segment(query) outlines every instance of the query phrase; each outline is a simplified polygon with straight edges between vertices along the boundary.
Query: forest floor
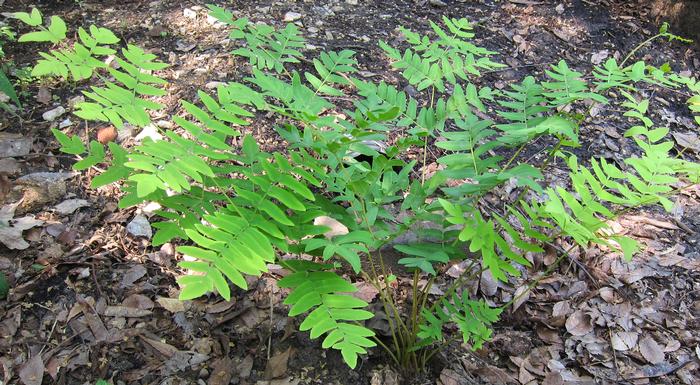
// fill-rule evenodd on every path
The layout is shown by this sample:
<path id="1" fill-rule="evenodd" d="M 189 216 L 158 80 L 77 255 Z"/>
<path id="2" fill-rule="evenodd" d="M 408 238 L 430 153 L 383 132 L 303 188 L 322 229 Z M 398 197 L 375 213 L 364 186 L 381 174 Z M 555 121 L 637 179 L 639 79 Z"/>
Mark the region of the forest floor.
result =
<path id="1" fill-rule="evenodd" d="M 700 205 L 700 187 L 681 193 L 671 214 L 656 210 L 627 213 L 614 224 L 645 244 L 646 251 L 629 263 L 596 247 L 571 257 L 522 297 L 495 327 L 493 340 L 475 352 L 455 342 L 440 353 L 425 375 L 401 377 L 377 349 L 351 371 L 336 352 L 323 350 L 318 340 L 310 340 L 287 315 L 275 272 L 250 281 L 250 290 L 227 302 L 215 296 L 188 302 L 177 301 L 177 257 L 172 244 L 153 249 L 135 217 L 153 221 L 147 208 L 117 210 L 119 188 L 89 189 L 90 173 L 70 173 L 71 158 L 62 156 L 48 129 L 59 124 L 68 131 L 95 136 L 100 127 L 88 127 L 69 112 L 49 123 L 41 115 L 60 106 L 70 111 L 70 101 L 88 86 L 25 81 L 19 88 L 25 105 L 18 118 L 5 113 L 0 120 L 0 200 L 3 210 L 24 197 L 14 214 L 39 220 L 22 234 L 31 247 L 18 252 L 0 245 L 0 269 L 10 279 L 10 294 L 0 302 L 0 384 L 93 384 L 100 378 L 115 384 L 340 384 L 442 384 L 700 384 Z M 467 18 L 477 23 L 475 43 L 500 53 L 495 58 L 509 67 L 483 75 L 477 82 L 503 88 L 527 75 L 541 76 L 546 67 L 564 58 L 572 68 L 584 73 L 608 57 L 620 58 L 659 29 L 646 7 L 633 1 L 595 0 L 531 1 L 527 0 L 431 1 L 393 0 L 256 1 L 80 0 L 0 0 L 1 12 L 27 11 L 36 4 L 44 15 L 60 15 L 72 28 L 94 24 L 111 28 L 123 41 L 141 46 L 171 65 L 160 74 L 170 82 L 164 108 L 154 121 L 165 120 L 181 112 L 180 100 L 195 100 L 197 90 L 215 88 L 218 83 L 238 79 L 246 64 L 230 55 L 233 45 L 226 32 L 207 17 L 205 3 L 215 3 L 233 10 L 236 16 L 281 26 L 286 15 L 300 25 L 308 41 L 308 56 L 322 49 L 355 49 L 363 76 L 403 85 L 377 46 L 378 40 L 399 41 L 398 25 L 425 33 L 444 16 Z M 619 111 L 601 109 L 591 114 L 581 137 L 585 144 L 580 155 L 619 160 L 631 152 L 629 141 L 621 135 L 627 124 Z M 651 88 L 644 92 L 655 95 L 650 110 L 655 123 L 669 126 L 676 140 L 687 143 L 699 133 L 685 110 L 683 95 Z M 552 255 L 543 255 L 525 275 L 504 285 L 485 274 L 465 288 L 494 305 L 506 303 L 552 263 Z M 637 57 L 657 66 L 668 62 L 674 70 L 699 75 L 700 53 L 697 46 L 657 41 L 639 51 Z M 38 59 L 38 45 L 14 45 L 4 48 L 19 70 Z M 248 128 L 268 150 L 285 145 L 264 118 Z M 553 164 L 552 175 L 566 175 L 565 164 Z M 10 142 L 21 148 L 8 155 L 3 145 Z M 540 148 L 530 148 L 522 156 L 537 156 Z M 687 155 L 694 157 L 698 146 L 688 146 Z"/>

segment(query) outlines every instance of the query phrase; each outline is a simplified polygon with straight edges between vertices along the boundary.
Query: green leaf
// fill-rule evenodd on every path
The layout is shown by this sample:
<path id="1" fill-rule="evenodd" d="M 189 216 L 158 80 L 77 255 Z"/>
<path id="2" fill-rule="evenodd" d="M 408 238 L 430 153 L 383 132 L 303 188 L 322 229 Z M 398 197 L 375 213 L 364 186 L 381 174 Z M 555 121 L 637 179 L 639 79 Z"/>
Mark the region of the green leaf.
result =
<path id="1" fill-rule="evenodd" d="M 69 137 L 64 133 L 57 129 L 53 128 L 51 130 L 55 137 L 61 145 L 60 151 L 64 153 L 76 155 L 80 155 L 86 152 L 86 149 L 83 143 L 77 135 Z"/>
<path id="2" fill-rule="evenodd" d="M 622 236 L 612 237 L 620 246 L 623 252 L 624 259 L 628 262 L 632 260 L 633 255 L 638 251 L 640 246 L 638 242 L 631 238 Z"/>
<path id="3" fill-rule="evenodd" d="M 6 95 L 19 107 L 21 107 L 21 104 L 11 82 L 2 70 L 0 70 L 0 91 Z"/>
<path id="4" fill-rule="evenodd" d="M 28 25 L 34 27 L 38 26 L 42 24 L 42 16 L 40 12 L 37 8 L 32 8 L 31 14 L 24 12 L 17 12 L 13 14 L 13 16 Z"/>

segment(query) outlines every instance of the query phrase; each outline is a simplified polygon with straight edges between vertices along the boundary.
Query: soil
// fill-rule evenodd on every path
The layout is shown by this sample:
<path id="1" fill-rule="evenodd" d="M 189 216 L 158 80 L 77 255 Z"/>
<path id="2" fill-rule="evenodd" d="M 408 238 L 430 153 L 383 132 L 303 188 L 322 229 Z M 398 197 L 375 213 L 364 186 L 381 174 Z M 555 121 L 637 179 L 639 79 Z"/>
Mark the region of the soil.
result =
<path id="1" fill-rule="evenodd" d="M 43 384 L 93 384 L 100 378 L 115 384 L 391 384 L 395 370 L 379 348 L 362 358 L 356 370 L 350 370 L 336 351 L 325 350 L 298 329 L 298 320 L 288 318 L 275 273 L 251 280 L 249 292 L 238 291 L 230 303 L 214 296 L 184 303 L 174 301 L 178 273 L 172 244 L 154 249 L 147 240 L 129 235 L 125 227 L 136 211 L 115 209 L 120 193 L 116 186 L 90 190 L 90 172 L 69 179 L 66 197 L 85 199 L 90 205 L 64 217 L 51 210 L 56 201 L 31 212 L 46 222 L 44 227 L 24 232 L 32 247 L 19 253 L 0 246 L 0 268 L 9 278 L 12 289 L 7 299 L 0 301 L 0 359 L 4 383 L 34 385 L 21 375 L 35 356 L 41 356 Z M 381 40 L 401 45 L 398 25 L 426 34 L 443 17 L 466 17 L 475 22 L 476 44 L 500 53 L 495 59 L 509 66 L 476 79 L 478 86 L 506 87 L 528 75 L 541 76 L 548 65 L 564 59 L 579 72 L 588 73 L 597 57 L 622 57 L 658 30 L 648 4 L 620 0 L 512 1 L 400 0 L 372 1 L 266 1 L 68 0 L 58 1 L 0 0 L 1 12 L 27 11 L 34 4 L 46 15 L 60 15 L 71 28 L 93 24 L 110 28 L 125 42 L 142 46 L 172 66 L 160 74 L 170 82 L 164 108 L 154 122 L 181 113 L 180 100 L 196 100 L 196 93 L 216 81 L 239 80 L 249 66 L 229 53 L 234 48 L 225 31 L 207 22 L 205 3 L 213 3 L 233 10 L 235 15 L 280 26 L 287 11 L 301 13 L 300 24 L 310 45 L 307 54 L 312 56 L 320 50 L 355 49 L 361 70 L 369 78 L 391 82 L 410 91 L 376 45 Z M 647 245 L 646 253 L 627 266 L 595 247 L 576 256 L 539 283 L 521 304 L 504 314 L 494 330 L 495 339 L 476 352 L 455 341 L 437 355 L 425 374 L 401 376 L 401 384 L 469 384 L 700 383 L 700 269 L 698 187 L 682 194 L 675 214 L 654 210 L 634 213 L 617 221 Z M 44 81 L 20 86 L 25 105 L 20 118 L 4 113 L 0 119 L 0 130 L 33 138 L 31 153 L 18 159 L 20 171 L 6 177 L 9 183 L 30 172 L 69 170 L 72 159 L 61 155 L 40 114 L 66 102 L 88 86 Z M 581 159 L 597 157 L 618 161 L 631 154 L 634 144 L 621 134 L 628 125 L 619 111 L 603 110 L 590 120 L 577 153 Z M 700 56 L 697 46 L 658 40 L 638 51 L 637 57 L 657 66 L 668 62 L 674 70 L 698 75 Z M 672 133 L 696 130 L 685 110 L 685 95 L 650 87 L 652 120 L 668 124 Z M 486 275 L 464 287 L 492 304 L 504 304 L 549 264 L 544 255 L 520 279 L 498 284 Z M 248 129 L 266 150 L 285 149 L 270 118 L 262 117 Z M 11 44 L 2 48 L 19 69 L 36 61 L 38 45 Z M 263 376 L 270 361 L 289 349 L 291 353 L 281 378 L 268 382 Z M 592 332 L 582 337 L 570 333 L 570 324 L 579 311 L 591 320 Z M 549 146 L 545 141 L 524 150 L 521 159 L 539 159 Z M 646 343 L 630 349 L 614 349 L 619 339 L 634 334 Z M 68 129 L 94 138 L 99 127 L 73 122 Z M 651 362 L 647 357 L 650 338 L 663 349 L 663 360 Z M 551 164 L 552 179 L 567 175 L 564 164 Z M 399 288 L 411 276 L 396 264 Z M 41 89 L 48 89 L 53 98 L 45 103 L 35 100 Z M 215 375 L 223 369 L 230 382 L 218 382 Z M 122 305 L 141 312 L 126 314 Z"/>

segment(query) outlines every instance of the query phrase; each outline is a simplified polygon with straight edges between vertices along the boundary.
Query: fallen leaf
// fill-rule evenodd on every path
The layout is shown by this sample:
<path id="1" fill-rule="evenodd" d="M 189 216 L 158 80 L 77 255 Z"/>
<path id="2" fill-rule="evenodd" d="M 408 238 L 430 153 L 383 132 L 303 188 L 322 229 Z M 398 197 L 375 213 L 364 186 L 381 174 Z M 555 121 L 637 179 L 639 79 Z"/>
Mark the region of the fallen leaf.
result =
<path id="1" fill-rule="evenodd" d="M 664 352 L 661 346 L 651 337 L 647 336 L 639 341 L 639 348 L 641 353 L 645 360 L 651 364 L 657 364 L 663 362 L 665 358 Z"/>
<path id="2" fill-rule="evenodd" d="M 137 308 L 143 310 L 151 310 L 154 306 L 154 302 L 150 299 L 144 295 L 140 294 L 133 294 L 126 298 L 122 301 L 122 305 L 128 307 Z"/>
<path id="3" fill-rule="evenodd" d="M 481 273 L 480 282 L 480 288 L 482 293 L 487 296 L 492 296 L 496 294 L 498 287 L 498 283 L 493 277 L 490 270 L 486 269 Z"/>
<path id="4" fill-rule="evenodd" d="M 253 356 L 249 354 L 237 365 L 236 370 L 242 379 L 246 379 L 250 376 L 254 362 Z"/>
<path id="5" fill-rule="evenodd" d="M 696 134 L 692 132 L 680 133 L 681 132 L 676 132 L 672 134 L 677 143 L 682 147 L 686 148 L 695 152 L 700 152 L 700 140 Z"/>
<path id="6" fill-rule="evenodd" d="M 147 337 L 141 336 L 142 340 L 162 354 L 167 358 L 171 358 L 175 353 L 179 351 L 177 348 L 171 345 L 164 342 L 153 339 Z"/>
<path id="7" fill-rule="evenodd" d="M 518 308 L 524 303 L 527 302 L 530 296 L 530 292 L 527 285 L 523 285 L 518 288 L 514 294 L 514 298 L 518 298 L 514 301 L 512 308 L 512 312 L 515 313 Z"/>
<path id="8" fill-rule="evenodd" d="M 44 371 L 45 367 L 41 357 L 42 356 L 38 354 L 33 357 L 27 362 L 23 366 L 19 372 L 19 377 L 22 382 L 26 385 L 39 385 L 42 383 Z"/>
<path id="9" fill-rule="evenodd" d="M 607 59 L 609 55 L 609 50 L 605 49 L 592 54 L 591 57 L 591 63 L 595 65 L 597 65 L 601 63 L 606 59 Z"/>
<path id="10" fill-rule="evenodd" d="M 568 317 L 565 324 L 567 331 L 571 334 L 575 336 L 582 336 L 590 333 L 593 329 L 592 321 L 590 316 L 582 311 L 579 310 L 575 312 Z"/>
<path id="11" fill-rule="evenodd" d="M 10 249 L 23 250 L 29 248 L 29 243 L 24 240 L 22 233 L 24 231 L 40 225 L 45 222 L 36 219 L 32 216 L 26 216 L 21 218 L 13 219 L 15 210 L 20 202 L 14 204 L 4 205 L 0 210 L 0 242 Z"/>
<path id="12" fill-rule="evenodd" d="M 135 265 L 128 270 L 127 271 L 122 278 L 121 283 L 122 288 L 130 287 L 135 282 L 144 276 L 147 272 L 146 268 L 139 264 L 140 265 Z"/>
<path id="13" fill-rule="evenodd" d="M 560 373 L 556 372 L 549 372 L 545 377 L 542 382 L 542 385 L 560 385 L 564 384 L 563 378 L 562 377 Z"/>
<path id="14" fill-rule="evenodd" d="M 371 303 L 378 294 L 379 292 L 375 286 L 370 283 L 366 282 L 358 282 L 353 285 L 357 288 L 357 291 L 351 294 L 355 297 L 361 299 L 369 303 Z"/>
<path id="15" fill-rule="evenodd" d="M 331 217 L 327 216 L 319 216 L 314 219 L 314 226 L 324 226 L 330 229 L 323 234 L 327 238 L 332 238 L 339 235 L 344 235 L 349 233 L 349 229 L 339 221 Z"/>
<path id="16" fill-rule="evenodd" d="M 184 301 L 177 299 L 164 297 L 160 297 L 155 300 L 158 304 L 170 312 L 175 313 L 182 312 L 186 311 Z"/>
<path id="17" fill-rule="evenodd" d="M 613 349 L 620 351 L 625 351 L 633 349 L 637 344 L 638 339 L 639 335 L 635 332 L 614 332 L 611 338 L 611 342 Z"/>
<path id="18" fill-rule="evenodd" d="M 37 95 L 36 96 L 36 100 L 41 103 L 46 105 L 50 103 L 52 100 L 52 95 L 48 88 L 43 86 L 41 86 L 38 91 Z"/>
<path id="19" fill-rule="evenodd" d="M 231 369 L 232 365 L 232 360 L 228 357 L 223 357 L 215 360 L 211 366 L 211 373 L 207 383 L 209 385 L 228 385 L 231 381 L 232 376 L 233 372 Z"/>
<path id="20" fill-rule="evenodd" d="M 82 199 L 68 199 L 56 205 L 54 209 L 58 214 L 62 215 L 66 215 L 71 214 L 80 208 L 90 206 L 89 201 Z"/>
<path id="21" fill-rule="evenodd" d="M 279 378 L 285 375 L 287 371 L 287 367 L 289 358 L 292 351 L 292 347 L 290 347 L 283 352 L 280 352 L 271 357 L 267 364 L 265 369 L 264 378 L 270 380 L 275 378 Z"/>
<path id="22" fill-rule="evenodd" d="M 123 306 L 107 306 L 104 311 L 104 315 L 110 317 L 122 317 L 133 318 L 146 316 L 151 314 L 152 312 L 148 310 L 145 310 Z"/>
<path id="23" fill-rule="evenodd" d="M 440 379 L 439 380 L 441 385 L 460 385 L 460 381 L 458 380 L 462 377 L 459 374 L 452 370 L 447 368 L 443 369 L 443 370 L 440 375 Z"/>

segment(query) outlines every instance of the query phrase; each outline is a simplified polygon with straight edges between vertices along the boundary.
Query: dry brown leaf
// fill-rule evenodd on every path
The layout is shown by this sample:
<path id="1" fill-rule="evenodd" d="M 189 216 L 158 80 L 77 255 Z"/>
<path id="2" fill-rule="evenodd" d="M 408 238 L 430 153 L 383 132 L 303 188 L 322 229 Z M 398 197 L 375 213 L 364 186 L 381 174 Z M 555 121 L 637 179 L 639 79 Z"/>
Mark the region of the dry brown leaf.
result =
<path id="1" fill-rule="evenodd" d="M 351 294 L 355 297 L 361 299 L 369 303 L 371 303 L 374 299 L 379 293 L 378 289 L 370 283 L 366 282 L 358 282 L 353 284 L 357 289 L 357 291 Z"/>
<path id="2" fill-rule="evenodd" d="M 514 294 L 514 297 L 517 298 L 514 302 L 512 308 L 512 312 L 515 313 L 520 306 L 528 300 L 530 296 L 530 292 L 528 288 L 528 285 L 523 285 L 518 288 Z"/>
<path id="3" fill-rule="evenodd" d="M 524 385 L 531 383 L 531 382 L 536 380 L 536 377 L 526 369 L 525 369 L 524 365 L 521 365 L 519 369 L 519 373 L 518 378 L 519 382 Z"/>
<path id="4" fill-rule="evenodd" d="M 171 358 L 175 353 L 179 351 L 176 347 L 173 346 L 164 342 L 153 339 L 144 336 L 140 336 L 142 340 L 162 354 L 167 358 Z"/>
<path id="5" fill-rule="evenodd" d="M 152 312 L 148 310 L 145 310 L 123 306 L 107 306 L 104 311 L 104 316 L 115 317 L 125 317 L 129 318 L 136 317 L 143 317 L 152 314 Z"/>
<path id="6" fill-rule="evenodd" d="M 20 218 L 13 219 L 15 210 L 20 202 L 13 204 L 5 205 L 0 208 L 0 242 L 10 249 L 23 250 L 29 248 L 29 243 L 24 240 L 22 233 L 24 231 L 40 225 L 44 223 L 42 220 L 38 220 L 31 216 L 27 216 Z"/>
<path id="7" fill-rule="evenodd" d="M 216 359 L 211 366 L 211 373 L 207 385 L 227 385 L 231 382 L 231 378 L 233 373 L 231 369 L 232 367 L 232 361 L 229 357 L 225 357 Z"/>
<path id="8" fill-rule="evenodd" d="M 641 353 L 645 360 L 651 364 L 657 364 L 663 362 L 665 358 L 664 352 L 661 346 L 651 337 L 647 336 L 639 341 L 639 348 Z"/>
<path id="9" fill-rule="evenodd" d="M 459 380 L 462 376 L 450 369 L 446 368 L 441 372 L 439 382 L 440 380 L 441 385 L 461 385 L 460 381 Z"/>
<path id="10" fill-rule="evenodd" d="M 578 310 L 568 317 L 565 324 L 567 331 L 571 334 L 575 336 L 582 336 L 587 334 L 593 331 L 593 327 L 591 317 L 587 314 L 582 311 Z"/>
<path id="11" fill-rule="evenodd" d="M 236 370 L 239 376 L 243 379 L 245 379 L 249 377 L 251 373 L 254 362 L 253 356 L 249 354 L 236 366 Z"/>
<path id="12" fill-rule="evenodd" d="M 635 332 L 614 332 L 611 338 L 611 342 L 613 349 L 620 351 L 625 351 L 634 349 L 637 344 L 638 339 L 639 335 Z"/>
<path id="13" fill-rule="evenodd" d="M 151 310 L 155 305 L 153 301 L 144 295 L 140 294 L 132 294 L 126 298 L 122 301 L 122 305 L 128 307 L 137 308 L 143 310 Z"/>
<path id="14" fill-rule="evenodd" d="M 160 297 L 155 300 L 160 306 L 173 313 L 184 312 L 185 310 L 185 302 L 178 299 L 164 297 Z"/>
<path id="15" fill-rule="evenodd" d="M 275 378 L 279 378 L 283 376 L 287 373 L 287 367 L 289 358 L 292 351 L 292 347 L 289 347 L 288 349 L 282 352 L 279 352 L 270 358 L 270 359 L 267 363 L 264 375 L 264 378 L 270 380 Z"/>
<path id="16" fill-rule="evenodd" d="M 498 287 L 498 283 L 493 277 L 489 269 L 482 271 L 480 282 L 480 288 L 482 293 L 487 296 L 492 296 L 496 294 Z"/>
<path id="17" fill-rule="evenodd" d="M 563 385 L 564 383 L 563 379 L 560 373 L 558 372 L 551 372 L 546 375 L 542 382 L 542 385 Z"/>
<path id="18" fill-rule="evenodd" d="M 128 270 L 126 272 L 122 278 L 121 283 L 121 287 L 124 288 L 128 287 L 144 276 L 145 276 L 147 272 L 146 268 L 142 265 L 138 264 L 139 265 L 135 265 Z"/>
<path id="19" fill-rule="evenodd" d="M 672 135 L 678 144 L 680 146 L 691 150 L 695 152 L 700 152 L 700 140 L 696 134 L 692 132 L 680 133 L 681 132 L 676 132 L 672 134 Z"/>
<path id="20" fill-rule="evenodd" d="M 19 377 L 22 382 L 26 385 L 41 385 L 43 378 L 45 366 L 42 360 L 41 355 L 38 354 L 33 357 L 27 362 L 22 367 L 19 372 Z"/>
<path id="21" fill-rule="evenodd" d="M 217 303 L 211 305 L 207 304 L 206 311 L 207 313 L 212 314 L 218 314 L 230 309 L 235 303 L 235 302 L 236 301 L 233 300 L 229 301 L 221 301 Z"/>
<path id="22" fill-rule="evenodd" d="M 330 229 L 323 234 L 327 238 L 332 238 L 339 235 L 344 235 L 349 233 L 349 229 L 339 221 L 331 217 L 327 216 L 319 216 L 314 219 L 314 226 L 324 226 Z"/>
<path id="23" fill-rule="evenodd" d="M 40 87 L 36 96 L 36 100 L 41 103 L 46 105 L 52 102 L 52 94 L 48 88 L 44 86 L 40 86 Z"/>

